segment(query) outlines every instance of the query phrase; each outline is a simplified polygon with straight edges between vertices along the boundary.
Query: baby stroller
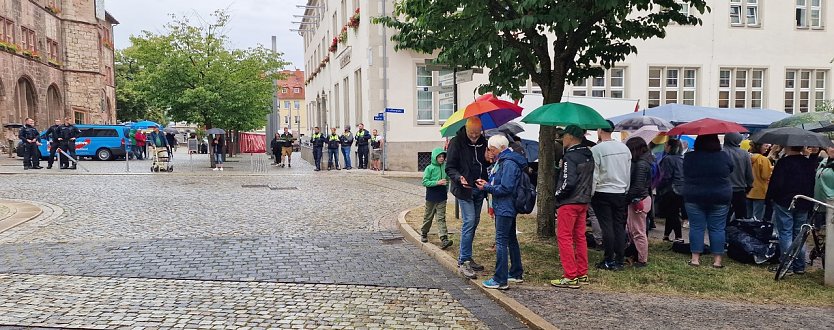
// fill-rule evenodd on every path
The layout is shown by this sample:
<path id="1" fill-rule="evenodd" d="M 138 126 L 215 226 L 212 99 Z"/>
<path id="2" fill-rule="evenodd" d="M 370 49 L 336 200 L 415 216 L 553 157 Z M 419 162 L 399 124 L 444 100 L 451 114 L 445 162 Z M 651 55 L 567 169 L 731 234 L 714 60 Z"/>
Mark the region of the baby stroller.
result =
<path id="1" fill-rule="evenodd" d="M 161 147 L 151 146 L 152 159 L 151 172 L 171 172 L 174 170 L 172 164 L 170 160 L 170 155 L 168 151 L 165 147 Z"/>

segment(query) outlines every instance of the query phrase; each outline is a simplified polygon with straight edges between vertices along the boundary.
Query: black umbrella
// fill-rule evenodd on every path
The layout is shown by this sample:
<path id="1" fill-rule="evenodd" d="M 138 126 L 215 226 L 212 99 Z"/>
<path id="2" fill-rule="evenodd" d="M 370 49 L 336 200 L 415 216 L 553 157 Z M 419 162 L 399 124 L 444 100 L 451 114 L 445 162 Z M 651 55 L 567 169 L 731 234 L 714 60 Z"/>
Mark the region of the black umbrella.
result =
<path id="1" fill-rule="evenodd" d="M 20 128 L 24 127 L 24 125 L 19 123 L 7 123 L 9 124 L 4 124 L 4 128 Z"/>
<path id="2" fill-rule="evenodd" d="M 205 132 L 206 134 L 217 135 L 224 135 L 225 133 L 226 132 L 222 129 L 216 128 L 213 128 L 209 129 Z"/>
<path id="3" fill-rule="evenodd" d="M 497 134 L 498 132 L 502 132 L 509 135 L 517 135 L 525 130 L 519 123 L 515 122 L 508 122 L 496 128 L 484 131 L 487 136 L 491 136 Z"/>
<path id="4" fill-rule="evenodd" d="M 775 144 L 783 146 L 799 146 L 822 147 L 834 147 L 834 143 L 831 142 L 826 135 L 808 131 L 795 127 L 784 127 L 780 128 L 766 129 L 756 133 L 751 137 L 751 141 L 761 144 Z"/>

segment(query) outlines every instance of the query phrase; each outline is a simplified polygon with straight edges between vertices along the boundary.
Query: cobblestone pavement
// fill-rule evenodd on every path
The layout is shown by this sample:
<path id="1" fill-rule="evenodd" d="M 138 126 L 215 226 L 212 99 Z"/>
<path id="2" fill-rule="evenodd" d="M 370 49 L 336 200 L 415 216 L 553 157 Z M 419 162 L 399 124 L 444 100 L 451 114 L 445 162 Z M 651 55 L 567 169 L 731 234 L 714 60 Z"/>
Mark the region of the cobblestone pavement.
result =
<path id="1" fill-rule="evenodd" d="M 403 241 L 393 226 L 398 211 L 421 204 L 423 189 L 410 183 L 385 179 L 366 171 L 313 172 L 308 164 L 296 159 L 293 169 L 269 167 L 267 175 L 252 176 L 236 170 L 122 175 L 124 162 L 87 162 L 94 176 L 81 171 L 28 171 L 24 174 L 0 175 L 0 196 L 10 199 L 30 200 L 52 210 L 46 214 L 0 234 L 0 308 L 0 325 L 50 327 L 117 328 L 185 326 L 189 328 L 252 327 L 393 328 L 524 328 L 513 316 L 419 250 Z M 2 161 L 0 172 L 11 170 L 8 161 Z"/>

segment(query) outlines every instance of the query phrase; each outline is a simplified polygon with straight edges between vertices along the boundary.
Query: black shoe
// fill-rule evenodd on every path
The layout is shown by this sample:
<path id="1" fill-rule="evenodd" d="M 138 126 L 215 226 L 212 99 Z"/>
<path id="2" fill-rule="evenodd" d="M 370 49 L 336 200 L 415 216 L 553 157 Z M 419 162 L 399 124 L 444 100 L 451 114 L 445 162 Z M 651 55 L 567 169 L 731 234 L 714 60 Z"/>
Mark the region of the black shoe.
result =
<path id="1" fill-rule="evenodd" d="M 427 243 L 429 241 L 427 237 L 427 235 L 421 235 L 421 242 L 423 243 Z"/>
<path id="2" fill-rule="evenodd" d="M 69 167 L 67 166 L 62 165 L 60 168 L 61 169 L 66 169 Z"/>
<path id="3" fill-rule="evenodd" d="M 24 170 L 28 170 L 31 168 L 29 167 L 24 167 Z"/>
<path id="4" fill-rule="evenodd" d="M 633 267 L 638 268 L 642 268 L 647 267 L 647 263 L 639 262 L 637 262 L 633 264 Z"/>
<path id="5" fill-rule="evenodd" d="M 291 164 L 288 164 L 287 167 L 290 168 L 291 168 Z"/>
<path id="6" fill-rule="evenodd" d="M 67 168 L 71 170 L 76 170 L 77 169 L 75 165 L 74 166 Z"/>
<path id="7" fill-rule="evenodd" d="M 603 261 L 596 264 L 595 267 L 598 269 L 604 270 L 615 271 L 623 270 L 624 267 L 620 264 L 613 262 L 612 262 Z"/>
<path id="8" fill-rule="evenodd" d="M 43 169 L 43 167 L 39 166 L 35 166 L 37 167 L 33 167 L 32 169 Z"/>
<path id="9" fill-rule="evenodd" d="M 314 169 L 314 171 L 321 171 L 319 170 L 321 169 L 318 168 Z"/>
<path id="10" fill-rule="evenodd" d="M 52 167 L 51 163 L 50 165 L 47 166 L 47 169 L 51 169 Z"/>
<path id="11" fill-rule="evenodd" d="M 453 245 L 453 243 L 452 241 L 447 239 L 443 239 L 441 243 L 440 248 L 444 250 Z"/>
<path id="12" fill-rule="evenodd" d="M 482 271 L 486 268 L 482 265 L 478 264 L 473 260 L 470 260 L 470 265 L 473 270 L 478 271 Z"/>

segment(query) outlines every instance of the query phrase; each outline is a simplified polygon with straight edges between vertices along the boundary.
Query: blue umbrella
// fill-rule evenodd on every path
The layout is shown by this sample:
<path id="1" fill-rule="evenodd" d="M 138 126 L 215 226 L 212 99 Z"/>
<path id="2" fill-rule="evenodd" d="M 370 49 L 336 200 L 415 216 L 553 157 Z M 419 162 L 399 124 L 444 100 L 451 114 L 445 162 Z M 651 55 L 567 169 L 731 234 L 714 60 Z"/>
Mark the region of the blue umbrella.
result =
<path id="1" fill-rule="evenodd" d="M 146 129 L 154 127 L 155 127 L 159 128 L 163 126 L 155 122 L 149 121 L 145 120 L 147 121 L 142 121 L 131 124 L 131 128 L 136 129 Z"/>

